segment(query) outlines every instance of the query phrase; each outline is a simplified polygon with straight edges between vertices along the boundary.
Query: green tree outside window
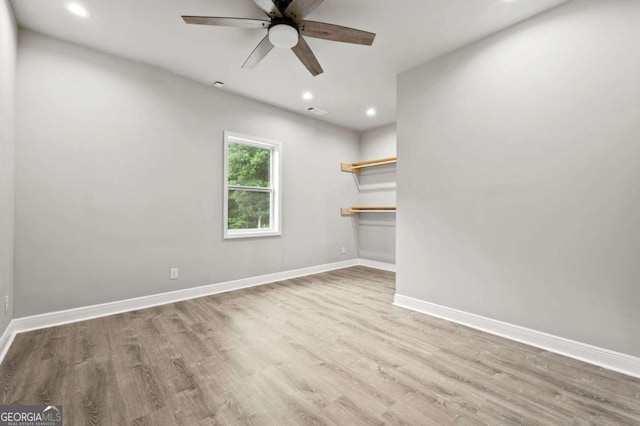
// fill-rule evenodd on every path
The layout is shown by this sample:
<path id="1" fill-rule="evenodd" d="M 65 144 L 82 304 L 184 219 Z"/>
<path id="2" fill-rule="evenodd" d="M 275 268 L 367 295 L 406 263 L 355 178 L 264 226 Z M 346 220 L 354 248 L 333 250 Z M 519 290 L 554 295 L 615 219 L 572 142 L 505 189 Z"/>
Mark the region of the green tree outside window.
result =
<path id="1" fill-rule="evenodd" d="M 228 229 L 232 230 L 245 229 L 259 229 L 271 227 L 271 201 L 272 197 L 271 184 L 271 160 L 272 150 L 238 143 L 230 143 L 228 147 L 228 184 L 230 188 L 228 192 Z"/>

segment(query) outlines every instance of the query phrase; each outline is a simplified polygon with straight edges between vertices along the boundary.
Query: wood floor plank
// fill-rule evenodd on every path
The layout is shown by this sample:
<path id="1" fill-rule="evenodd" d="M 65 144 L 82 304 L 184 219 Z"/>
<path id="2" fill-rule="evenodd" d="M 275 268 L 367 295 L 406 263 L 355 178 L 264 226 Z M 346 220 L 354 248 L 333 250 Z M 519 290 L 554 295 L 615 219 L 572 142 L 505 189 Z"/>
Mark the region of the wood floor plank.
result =
<path id="1" fill-rule="evenodd" d="M 363 267 L 353 267 L 236 291 L 17 335 L 0 368 L 1 404 L 63 404 L 66 425 L 343 425 L 347 424 L 446 425 L 640 425 L 640 380 L 455 324 L 393 306 L 395 274 Z"/>

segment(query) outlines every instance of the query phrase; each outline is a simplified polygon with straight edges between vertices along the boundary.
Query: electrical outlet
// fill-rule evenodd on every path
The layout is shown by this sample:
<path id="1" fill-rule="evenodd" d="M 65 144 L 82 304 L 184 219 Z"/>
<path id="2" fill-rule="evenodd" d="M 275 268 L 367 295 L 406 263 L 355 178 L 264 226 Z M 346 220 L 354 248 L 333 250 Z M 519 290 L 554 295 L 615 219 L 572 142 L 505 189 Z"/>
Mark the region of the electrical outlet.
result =
<path id="1" fill-rule="evenodd" d="M 346 254 L 346 249 L 345 247 L 341 247 L 341 254 L 344 255 Z"/>
<path id="2" fill-rule="evenodd" d="M 9 295 L 6 295 L 5 298 L 5 314 L 7 314 L 9 310 Z"/>
<path id="3" fill-rule="evenodd" d="M 173 280 L 178 279 L 179 273 L 179 269 L 177 268 L 171 268 L 170 271 L 170 279 Z"/>

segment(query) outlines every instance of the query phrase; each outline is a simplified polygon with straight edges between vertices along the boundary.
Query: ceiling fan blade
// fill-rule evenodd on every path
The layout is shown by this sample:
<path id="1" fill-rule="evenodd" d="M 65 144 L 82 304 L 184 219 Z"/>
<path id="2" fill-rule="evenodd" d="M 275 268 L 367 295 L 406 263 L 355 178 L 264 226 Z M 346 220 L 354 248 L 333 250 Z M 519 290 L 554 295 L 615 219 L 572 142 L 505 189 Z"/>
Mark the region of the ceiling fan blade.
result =
<path id="1" fill-rule="evenodd" d="M 251 69 L 255 67 L 274 47 L 272 43 L 270 42 L 268 34 L 263 39 L 257 46 L 241 67 Z"/>
<path id="2" fill-rule="evenodd" d="M 299 31 L 306 36 L 323 39 L 348 43 L 364 45 L 372 45 L 376 35 L 375 33 L 368 32 L 347 27 L 325 23 L 305 20 L 300 23 Z"/>
<path id="3" fill-rule="evenodd" d="M 254 3 L 267 14 L 270 18 L 282 18 L 282 14 L 280 10 L 276 6 L 272 0 L 254 0 Z"/>
<path id="4" fill-rule="evenodd" d="M 285 16 L 286 16 L 296 21 L 302 20 L 325 0 L 293 0 L 287 7 L 284 12 Z"/>
<path id="5" fill-rule="evenodd" d="M 183 20 L 188 24 L 210 25 L 219 26 L 226 26 L 248 28 L 268 28 L 270 24 L 269 20 L 239 18 L 219 17 L 189 16 L 182 16 Z"/>
<path id="6" fill-rule="evenodd" d="M 314 77 L 324 72 L 316 57 L 302 36 L 300 34 L 298 44 L 292 48 L 293 51 L 299 59 Z"/>

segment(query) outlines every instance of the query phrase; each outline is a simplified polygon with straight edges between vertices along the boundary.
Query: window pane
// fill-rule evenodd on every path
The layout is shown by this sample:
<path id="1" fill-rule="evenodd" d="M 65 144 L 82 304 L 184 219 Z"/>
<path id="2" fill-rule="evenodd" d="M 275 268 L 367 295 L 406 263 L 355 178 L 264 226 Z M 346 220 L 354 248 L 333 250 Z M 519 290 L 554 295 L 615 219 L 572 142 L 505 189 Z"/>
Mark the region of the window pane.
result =
<path id="1" fill-rule="evenodd" d="M 228 230 L 255 229 L 271 228 L 270 217 L 270 202 L 271 194 L 268 192 L 261 192 L 238 190 L 228 190 Z"/>
<path id="2" fill-rule="evenodd" d="M 237 143 L 230 143 L 228 153 L 228 181 L 229 185 L 249 186 L 258 187 L 270 187 L 270 180 L 271 150 Z"/>

